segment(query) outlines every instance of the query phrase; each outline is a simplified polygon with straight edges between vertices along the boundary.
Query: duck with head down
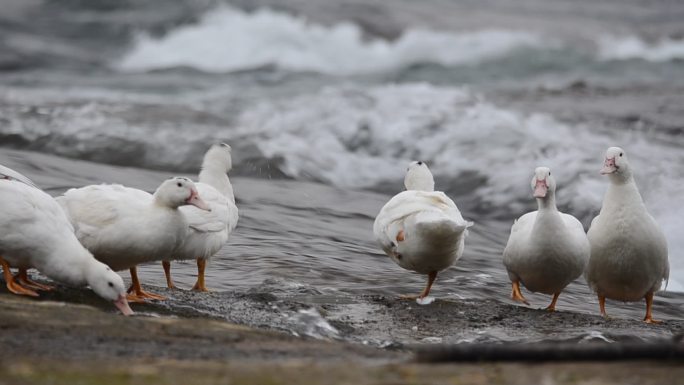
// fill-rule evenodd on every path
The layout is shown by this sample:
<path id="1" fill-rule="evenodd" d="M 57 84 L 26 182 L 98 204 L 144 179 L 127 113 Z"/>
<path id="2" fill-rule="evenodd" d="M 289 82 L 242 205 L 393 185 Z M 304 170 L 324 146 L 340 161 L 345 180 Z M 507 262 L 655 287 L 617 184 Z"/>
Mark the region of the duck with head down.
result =
<path id="1" fill-rule="evenodd" d="M 135 291 L 128 298 L 133 301 L 141 301 L 145 298 L 164 299 L 164 297 L 143 291 L 137 275 L 136 264 L 162 260 L 180 245 L 183 240 L 187 226 L 185 218 L 179 210 L 180 206 L 191 205 L 203 210 L 210 210 L 209 206 L 200 197 L 194 184 L 191 180 L 181 177 L 174 177 L 163 182 L 153 194 L 140 190 L 117 185 L 94 185 L 69 190 L 62 196 L 57 199 L 67 213 L 75 229 L 76 235 L 83 245 L 99 260 L 115 270 L 130 269 L 132 285 L 129 291 Z"/>
<path id="2" fill-rule="evenodd" d="M 68 285 L 79 286 L 89 285 L 93 291 L 101 297 L 111 302 L 125 315 L 133 314 L 126 299 L 124 283 L 121 277 L 104 264 L 98 261 L 80 244 L 66 215 L 57 202 L 22 175 L 10 169 L 0 166 L 0 210 L 3 214 L 0 218 L 0 260 L 8 290 L 16 294 L 38 296 L 34 289 L 42 289 L 42 285 L 23 279 L 18 280 L 10 274 L 10 265 L 24 271 L 29 268 L 35 268 L 50 278 Z"/>
<path id="3" fill-rule="evenodd" d="M 591 257 L 585 273 L 587 283 L 598 295 L 601 314 L 606 317 L 605 298 L 623 301 L 635 301 L 646 299 L 646 314 L 643 320 L 648 323 L 656 323 L 652 316 L 652 306 L 654 293 L 660 289 L 663 280 L 667 280 L 669 276 L 668 248 L 665 236 L 653 217 L 648 212 L 635 182 L 626 152 L 618 147 L 611 147 L 606 152 L 601 174 L 609 177 L 610 183 L 604 198 L 600 213 L 592 222 L 588 234 L 591 247 Z"/>
<path id="4" fill-rule="evenodd" d="M 402 268 L 428 275 L 428 281 L 424 290 L 418 295 L 402 296 L 408 299 L 422 299 L 427 297 L 439 272 L 451 266 L 462 256 L 467 229 L 473 223 L 464 220 L 455 203 L 442 192 L 434 191 L 434 179 L 427 165 L 421 161 L 414 161 L 408 167 L 404 182 L 407 190 L 395 195 L 380 211 L 374 223 L 374 234 L 377 241 L 388 256 Z"/>
<path id="5" fill-rule="evenodd" d="M 575 217 L 558 211 L 555 201 L 556 181 L 550 169 L 546 167 L 537 167 L 531 182 L 534 197 L 537 201 L 538 210 L 527 213 L 514 222 L 503 256 L 503 261 L 512 284 L 512 299 L 522 303 L 529 304 L 521 293 L 520 284 L 524 285 L 530 291 L 553 295 L 552 301 L 546 310 L 555 311 L 556 303 L 561 292 L 569 283 L 581 276 L 589 258 L 589 244 L 583 226 Z"/>

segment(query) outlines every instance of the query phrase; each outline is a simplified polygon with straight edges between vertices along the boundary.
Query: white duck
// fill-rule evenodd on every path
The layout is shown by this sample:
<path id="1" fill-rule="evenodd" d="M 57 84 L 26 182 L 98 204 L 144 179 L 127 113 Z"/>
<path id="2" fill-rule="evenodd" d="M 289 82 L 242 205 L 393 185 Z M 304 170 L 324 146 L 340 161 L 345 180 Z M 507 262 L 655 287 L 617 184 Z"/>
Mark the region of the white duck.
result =
<path id="1" fill-rule="evenodd" d="M 180 260 L 197 259 L 198 275 L 193 290 L 208 291 L 205 285 L 204 274 L 207 260 L 219 251 L 228 239 L 238 222 L 238 210 L 235 204 L 233 189 L 227 174 L 232 169 L 231 147 L 224 143 L 213 145 L 205 154 L 199 176 L 199 182 L 195 184 L 199 193 L 212 210 L 210 211 L 199 210 L 195 207 L 185 206 L 180 208 L 181 212 L 185 215 L 188 225 L 184 241 L 174 254 L 172 259 Z M 166 260 L 162 262 L 169 289 L 175 287 L 171 278 L 170 269 L 170 261 Z"/>
<path id="2" fill-rule="evenodd" d="M 89 285 L 96 294 L 112 302 L 124 315 L 133 314 L 127 302 L 124 283 L 121 277 L 104 264 L 96 260 L 79 242 L 67 217 L 61 207 L 52 197 L 36 187 L 26 178 L 12 170 L 5 167 L 0 167 L 0 210 L 3 214 L 0 218 L 0 260 L 8 289 L 13 293 L 27 295 L 38 296 L 31 288 L 36 288 L 36 284 L 30 281 L 24 282 L 29 287 L 23 287 L 11 274 L 10 265 L 22 269 L 35 268 L 50 278 L 69 285 L 80 286 Z"/>
<path id="3" fill-rule="evenodd" d="M 27 268 L 18 268 L 18 274 L 14 276 L 14 280 L 21 285 L 30 289 L 48 291 L 53 289 L 52 286 L 41 284 L 30 280 L 28 276 Z M 40 189 L 32 180 L 20 173 L 7 167 L 0 165 L 0 179 L 15 180 L 23 183 L 35 188 Z"/>
<path id="4" fill-rule="evenodd" d="M 589 243 L 582 224 L 573 216 L 558 211 L 555 201 L 556 182 L 549 168 L 537 167 L 531 185 L 539 210 L 527 213 L 514 222 L 509 239 L 503 254 L 503 261 L 512 284 L 512 299 L 530 305 L 520 292 L 520 282 L 530 291 L 553 295 L 552 303 L 545 309 L 555 311 L 556 303 L 561 292 L 569 283 L 581 276 L 588 262 L 590 250 Z"/>
<path id="5" fill-rule="evenodd" d="M 652 305 L 654 293 L 660 289 L 663 280 L 667 280 L 669 276 L 668 250 L 665 236 L 652 216 L 648 213 L 635 182 L 624 149 L 612 147 L 607 150 L 601 174 L 608 175 L 610 179 L 610 184 L 606 193 L 600 213 L 592 222 L 588 235 L 591 247 L 591 257 L 585 273 L 588 284 L 598 295 L 601 314 L 606 318 L 605 305 L 606 298 L 624 301 L 637 301 L 644 298 L 647 306 L 644 321 L 648 323 L 658 323 L 652 317 Z"/>
<path id="6" fill-rule="evenodd" d="M 141 190 L 126 187 L 119 185 L 94 185 L 68 190 L 63 196 L 56 198 L 68 214 L 75 229 L 76 235 L 83 245 L 99 260 L 116 270 L 130 269 L 132 285 L 129 291 L 135 291 L 128 298 L 133 301 L 141 301 L 145 298 L 164 299 L 164 297 L 143 291 L 137 276 L 136 265 L 147 262 L 162 260 L 174 250 L 184 238 L 187 225 L 184 215 L 177 209 L 183 205 L 193 205 L 204 210 L 210 210 L 208 206 L 200 197 L 193 182 L 187 178 L 175 177 L 163 182 L 153 195 Z"/>
<path id="7" fill-rule="evenodd" d="M 434 191 L 434 180 L 429 168 L 424 162 L 414 161 L 408 167 L 404 182 L 407 190 L 396 195 L 382 208 L 374 223 L 374 234 L 377 241 L 389 257 L 402 268 L 428 275 L 428 281 L 424 290 L 417 296 L 402 296 L 408 299 L 422 299 L 427 297 L 439 271 L 448 268 L 461 258 L 464 250 L 464 241 L 468 228 L 473 224 L 464 220 L 455 203 L 442 192 Z"/>

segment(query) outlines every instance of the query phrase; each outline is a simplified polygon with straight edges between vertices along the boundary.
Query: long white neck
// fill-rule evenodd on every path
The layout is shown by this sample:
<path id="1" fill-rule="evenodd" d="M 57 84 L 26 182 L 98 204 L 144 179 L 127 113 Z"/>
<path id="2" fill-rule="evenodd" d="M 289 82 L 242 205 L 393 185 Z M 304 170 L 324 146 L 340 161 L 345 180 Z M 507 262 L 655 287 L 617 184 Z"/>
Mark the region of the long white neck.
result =
<path id="1" fill-rule="evenodd" d="M 234 203 L 235 203 L 234 191 L 227 174 L 228 171 L 224 165 L 217 162 L 214 162 L 210 159 L 205 158 L 199 176 L 199 180 L 201 183 L 205 183 L 212 186 Z"/>
<path id="2" fill-rule="evenodd" d="M 608 211 L 617 210 L 624 207 L 636 207 L 645 208 L 643 201 L 635 182 L 631 175 L 623 178 L 611 175 L 611 182 L 603 201 L 601 212 Z"/>
<path id="3" fill-rule="evenodd" d="M 48 258 L 43 258 L 37 262 L 35 267 L 40 271 L 44 272 L 54 279 L 61 282 L 76 286 L 82 286 L 86 285 L 87 269 L 90 262 L 95 262 L 94 258 L 79 242 L 73 234 L 69 233 L 71 235 L 61 239 L 52 249 Z"/>
<path id="4" fill-rule="evenodd" d="M 539 212 L 545 211 L 546 212 L 557 212 L 556 202 L 555 197 L 555 192 L 549 189 L 545 197 L 543 198 L 536 198 L 537 203 Z"/>
<path id="5" fill-rule="evenodd" d="M 533 231 L 532 234 L 542 234 L 542 238 L 546 234 L 551 233 L 551 234 L 555 233 L 558 226 L 562 226 L 562 219 L 556 205 L 555 196 L 555 192 L 549 190 L 545 198 L 537 198 L 538 210 Z"/>
<path id="6" fill-rule="evenodd" d="M 424 191 L 430 192 L 434 191 L 434 179 L 432 175 L 429 171 L 419 170 L 409 172 L 406 176 L 404 183 L 407 190 L 411 190 Z"/>

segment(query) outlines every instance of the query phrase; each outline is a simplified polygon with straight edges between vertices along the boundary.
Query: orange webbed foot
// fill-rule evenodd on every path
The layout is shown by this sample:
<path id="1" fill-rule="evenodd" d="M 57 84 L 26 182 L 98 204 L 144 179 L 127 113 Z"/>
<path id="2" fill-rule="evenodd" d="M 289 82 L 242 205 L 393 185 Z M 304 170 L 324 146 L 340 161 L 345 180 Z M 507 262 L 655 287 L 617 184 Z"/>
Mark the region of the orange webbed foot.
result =
<path id="1" fill-rule="evenodd" d="M 211 291 L 204 285 L 204 282 L 197 281 L 193 287 L 192 288 L 193 291 L 203 292 L 207 292 Z"/>
<path id="2" fill-rule="evenodd" d="M 558 298 L 560 294 L 561 293 L 555 293 L 554 295 L 551 303 L 545 310 L 549 312 L 554 312 L 557 310 L 555 309 Z"/>
<path id="3" fill-rule="evenodd" d="M 202 258 L 198 258 L 197 261 L 198 273 L 197 280 L 195 284 L 192 289 L 193 291 L 206 292 L 210 292 L 205 285 L 205 271 L 207 260 Z"/>
<path id="4" fill-rule="evenodd" d="M 530 304 L 524 297 L 521 292 L 520 289 L 520 285 L 518 281 L 514 281 L 516 282 L 512 282 L 512 290 L 511 299 L 515 301 L 523 303 L 529 306 Z"/>
<path id="5" fill-rule="evenodd" d="M 11 270 L 9 263 L 0 257 L 0 264 L 3 269 L 3 276 L 6 282 L 6 285 L 9 291 L 15 294 L 22 295 L 26 295 L 36 297 L 40 296 L 36 292 L 28 288 L 25 288 L 15 281 L 15 277 L 12 275 Z M 20 274 L 22 270 L 24 273 L 26 269 L 21 269 Z"/>
<path id="6" fill-rule="evenodd" d="M 51 291 L 56 288 L 53 286 L 42 284 L 34 281 L 29 278 L 26 269 L 19 269 L 19 273 L 14 276 L 15 282 L 26 288 L 38 291 Z"/>
<path id="7" fill-rule="evenodd" d="M 24 287 L 19 284 L 13 280 L 9 281 L 11 282 L 7 282 L 7 287 L 9 291 L 15 294 L 21 295 L 25 295 L 35 297 L 39 297 L 39 294 L 35 291 L 29 288 Z"/>
<path id="8" fill-rule="evenodd" d="M 162 300 L 166 300 L 166 297 L 144 291 L 141 286 L 137 274 L 137 267 L 131 267 L 130 272 L 132 281 L 131 285 L 127 291 L 127 300 L 131 302 L 145 302 L 145 299 Z"/>
<path id="9" fill-rule="evenodd" d="M 142 303 L 149 299 L 154 300 L 166 300 L 166 297 L 141 290 L 131 293 L 132 289 L 129 289 L 129 294 L 127 295 L 127 299 L 129 302 Z"/>

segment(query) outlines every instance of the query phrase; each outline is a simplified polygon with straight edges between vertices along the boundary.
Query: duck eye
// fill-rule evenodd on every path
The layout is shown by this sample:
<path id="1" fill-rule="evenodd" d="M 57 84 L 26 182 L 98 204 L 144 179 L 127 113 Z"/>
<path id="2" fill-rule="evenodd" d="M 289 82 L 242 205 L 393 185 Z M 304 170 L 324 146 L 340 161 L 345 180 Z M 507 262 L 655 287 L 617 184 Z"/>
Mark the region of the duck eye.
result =
<path id="1" fill-rule="evenodd" d="M 620 153 L 619 156 L 622 157 L 623 155 L 623 153 Z"/>
<path id="2" fill-rule="evenodd" d="M 424 163 L 422 161 L 418 161 L 417 163 L 418 165 L 422 165 Z"/>
<path id="3" fill-rule="evenodd" d="M 113 283 L 112 282 L 108 282 L 109 287 L 114 287 Z"/>
<path id="4" fill-rule="evenodd" d="M 551 172 L 549 172 L 548 175 L 551 176 Z"/>
<path id="5" fill-rule="evenodd" d="M 182 183 L 178 182 L 177 185 L 178 187 L 182 187 Z"/>

